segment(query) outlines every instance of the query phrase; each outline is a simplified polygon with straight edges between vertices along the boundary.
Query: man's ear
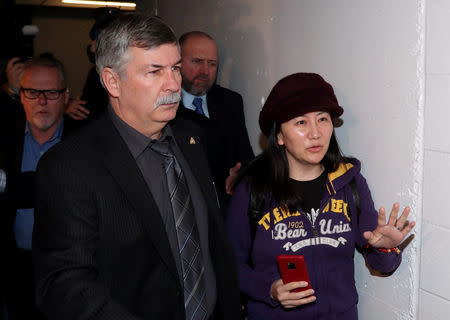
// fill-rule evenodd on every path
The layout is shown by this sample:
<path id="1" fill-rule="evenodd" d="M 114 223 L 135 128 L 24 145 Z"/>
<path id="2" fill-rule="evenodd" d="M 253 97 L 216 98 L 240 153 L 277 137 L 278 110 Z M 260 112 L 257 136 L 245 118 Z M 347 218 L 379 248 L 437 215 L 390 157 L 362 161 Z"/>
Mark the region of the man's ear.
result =
<path id="1" fill-rule="evenodd" d="M 103 85 L 104 84 L 108 92 L 112 97 L 116 98 L 119 96 L 120 90 L 120 77 L 113 69 L 106 67 L 102 70 L 101 76 L 102 76 Z"/>
<path id="2" fill-rule="evenodd" d="M 67 88 L 64 92 L 64 103 L 66 107 L 69 102 L 69 97 L 70 97 L 69 93 L 69 89 Z"/>

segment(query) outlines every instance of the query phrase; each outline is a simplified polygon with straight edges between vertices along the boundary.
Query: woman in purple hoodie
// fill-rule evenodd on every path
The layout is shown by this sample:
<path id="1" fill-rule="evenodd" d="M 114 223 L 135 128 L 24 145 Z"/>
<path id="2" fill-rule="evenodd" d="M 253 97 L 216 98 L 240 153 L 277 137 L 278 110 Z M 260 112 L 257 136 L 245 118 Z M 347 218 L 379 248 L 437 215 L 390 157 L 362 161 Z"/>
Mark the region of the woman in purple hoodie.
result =
<path id="1" fill-rule="evenodd" d="M 334 132 L 334 122 L 343 112 L 343 108 L 339 106 L 332 87 L 320 75 L 309 73 L 297 73 L 281 79 L 272 90 L 260 114 L 259 123 L 262 131 L 267 137 L 267 146 L 262 154 L 255 158 L 241 173 L 228 212 L 226 224 L 235 250 L 238 264 L 241 290 L 247 297 L 248 319 L 296 319 L 357 320 L 357 303 L 358 299 L 354 278 L 354 249 L 360 250 L 371 268 L 385 274 L 393 273 L 401 262 L 401 251 L 397 248 L 415 224 L 406 220 L 410 210 L 407 206 L 399 217 L 399 203 L 394 204 L 387 223 L 385 209 L 381 208 L 377 213 L 366 181 L 360 172 L 360 161 L 342 156 Z M 294 293 L 293 289 L 305 287 L 309 284 L 304 281 L 285 283 L 281 280 L 276 258 L 281 255 L 304 255 L 312 289 Z"/>

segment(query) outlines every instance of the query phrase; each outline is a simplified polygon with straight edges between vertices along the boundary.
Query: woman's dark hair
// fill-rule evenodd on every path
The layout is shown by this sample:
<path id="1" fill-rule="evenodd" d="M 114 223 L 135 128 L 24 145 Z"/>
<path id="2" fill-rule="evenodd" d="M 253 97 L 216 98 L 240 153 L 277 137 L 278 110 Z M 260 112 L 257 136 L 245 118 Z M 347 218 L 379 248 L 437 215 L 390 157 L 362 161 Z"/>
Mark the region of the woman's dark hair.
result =
<path id="1" fill-rule="evenodd" d="M 295 191 L 291 183 L 289 183 L 289 166 L 285 151 L 285 146 L 279 145 L 277 137 L 282 125 L 276 122 L 273 126 L 267 139 L 267 145 L 264 151 L 254 159 L 244 168 L 240 172 L 235 184 L 236 185 L 243 179 L 247 180 L 251 187 L 251 193 L 249 211 L 258 211 L 261 215 L 265 205 L 268 205 L 267 200 L 273 200 L 280 206 L 294 213 L 302 203 L 302 198 Z M 329 147 L 322 161 L 326 172 L 332 172 L 338 169 L 339 165 L 349 161 L 350 159 L 343 156 L 340 149 L 333 129 L 330 141 Z"/>

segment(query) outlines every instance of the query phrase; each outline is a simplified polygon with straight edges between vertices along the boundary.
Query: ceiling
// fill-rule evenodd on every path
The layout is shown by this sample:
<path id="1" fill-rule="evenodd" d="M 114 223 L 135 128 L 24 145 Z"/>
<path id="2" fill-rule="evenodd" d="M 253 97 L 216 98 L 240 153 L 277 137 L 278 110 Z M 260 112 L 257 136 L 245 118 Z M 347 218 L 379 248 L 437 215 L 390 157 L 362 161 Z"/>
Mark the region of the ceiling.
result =
<path id="1" fill-rule="evenodd" d="M 42 6 L 46 6 L 67 7 L 72 7 L 81 8 L 81 7 L 88 8 L 92 8 L 101 7 L 112 6 L 117 7 L 119 6 L 111 5 L 79 5 L 75 4 L 63 3 L 62 0 L 13 0 L 16 5 L 23 5 Z M 127 7 L 122 6 L 118 8 L 122 9 L 120 10 L 136 10 L 133 8 L 131 9 Z M 130 2 L 134 2 L 136 1 L 130 0 L 116 0 L 115 1 Z"/>

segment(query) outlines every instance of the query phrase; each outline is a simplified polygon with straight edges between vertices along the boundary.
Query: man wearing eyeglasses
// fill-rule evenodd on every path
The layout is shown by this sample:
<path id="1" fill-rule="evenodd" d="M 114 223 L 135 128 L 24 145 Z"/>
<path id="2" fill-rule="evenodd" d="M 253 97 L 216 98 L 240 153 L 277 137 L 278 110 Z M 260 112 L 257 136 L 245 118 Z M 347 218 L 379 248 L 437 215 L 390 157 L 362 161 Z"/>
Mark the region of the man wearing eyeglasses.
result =
<path id="1" fill-rule="evenodd" d="M 20 80 L 20 100 L 27 118 L 11 125 L 12 131 L 0 136 L 0 206 L 2 213 L 2 219 L 9 231 L 8 259 L 6 260 L 8 265 L 6 302 L 9 320 L 20 319 L 46 319 L 35 309 L 32 261 L 31 255 L 34 214 L 33 192 L 34 186 L 34 172 L 41 156 L 50 148 L 60 141 L 63 135 L 64 127 L 63 115 L 69 96 L 65 83 L 64 71 L 61 63 L 53 58 L 37 58 L 27 63 Z"/>

